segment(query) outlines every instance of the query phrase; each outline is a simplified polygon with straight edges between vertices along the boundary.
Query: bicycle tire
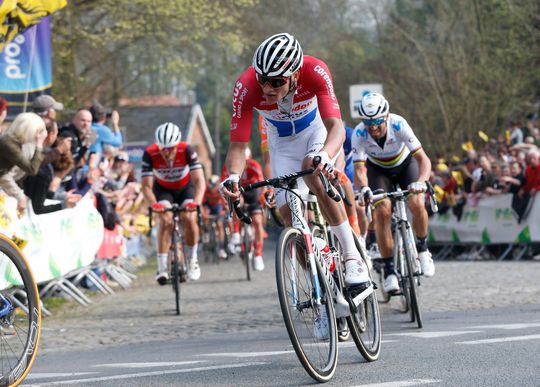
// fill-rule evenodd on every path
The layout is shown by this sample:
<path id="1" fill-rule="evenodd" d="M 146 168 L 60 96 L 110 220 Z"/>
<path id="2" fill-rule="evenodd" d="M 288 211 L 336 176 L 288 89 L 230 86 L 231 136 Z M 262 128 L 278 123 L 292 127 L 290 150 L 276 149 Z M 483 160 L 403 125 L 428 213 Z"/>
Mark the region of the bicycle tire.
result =
<path id="1" fill-rule="evenodd" d="M 304 267 L 307 254 L 307 250 L 304 237 L 299 230 L 290 227 L 284 229 L 280 236 L 276 251 L 276 279 L 280 304 L 284 320 L 290 340 L 300 362 L 309 375 L 318 382 L 327 382 L 334 376 L 337 365 L 338 351 L 338 344 L 335 314 L 332 300 L 324 297 L 320 307 L 313 308 L 314 286 L 310 268 Z M 328 328 L 328 339 L 317 338 L 316 319 L 321 317 L 323 308 L 326 315 L 326 320 Z M 317 265 L 319 283 L 322 288 L 323 294 L 331 294 L 327 282 L 321 274 L 321 268 Z M 300 255 L 291 253 L 301 251 Z"/>
<path id="2" fill-rule="evenodd" d="M 360 303 L 356 309 L 351 305 L 351 314 L 347 319 L 352 337 L 359 351 L 366 361 L 372 362 L 379 358 L 381 347 L 381 327 L 380 314 L 376 292 L 375 290 Z M 367 267 L 366 257 L 358 239 L 354 235 L 355 244 L 364 262 L 365 267 Z M 349 294 L 349 298 L 353 298 L 356 294 Z M 373 287 L 373 279 L 371 279 L 372 285 Z"/>
<path id="3" fill-rule="evenodd" d="M 418 328 L 422 328 L 423 325 L 421 313 L 419 305 L 419 291 L 415 275 L 416 264 L 413 262 L 414 256 L 410 246 L 414 241 L 408 241 L 410 234 L 408 229 L 409 225 L 405 223 L 403 223 L 400 228 L 403 244 L 408 274 L 408 280 L 410 284 L 410 303 L 411 323 L 416 321 Z"/>
<path id="4" fill-rule="evenodd" d="M 0 376 L 0 386 L 16 386 L 22 382 L 30 370 L 37 355 L 41 331 L 41 305 L 37 286 L 30 268 L 21 250 L 8 238 L 0 233 L 0 272 L 5 275 L 1 278 L 0 295 L 1 293 L 0 307 L 2 311 L 0 319 L 0 365 L 2 372 Z"/>
<path id="5" fill-rule="evenodd" d="M 210 235 L 210 245 L 211 263 L 215 264 L 219 264 L 219 247 L 217 235 L 217 226 L 214 220 L 211 222 Z"/>
<path id="6" fill-rule="evenodd" d="M 323 239 L 328 243 L 331 248 L 335 248 L 337 251 L 341 251 L 341 247 L 334 234 L 329 230 L 326 234 L 324 231 L 319 225 L 313 225 L 311 229 L 313 236 L 317 236 Z M 343 342 L 348 341 L 351 335 L 349 326 L 346 317 L 339 317 L 341 318 L 336 318 L 336 322 L 338 331 L 338 341 Z M 343 260 L 340 260 L 341 265 L 336 262 L 335 269 L 333 274 L 337 285 L 343 294 L 345 285 L 344 284 L 344 274 L 345 268 Z M 328 241 L 332 241 L 329 244 Z"/>
<path id="7" fill-rule="evenodd" d="M 175 307 L 176 315 L 180 315 L 181 312 L 180 307 L 180 283 L 178 255 L 178 238 L 177 231 L 173 230 L 170 250 L 169 251 L 169 261 L 171 264 L 171 279 L 173 290 L 175 294 Z"/>

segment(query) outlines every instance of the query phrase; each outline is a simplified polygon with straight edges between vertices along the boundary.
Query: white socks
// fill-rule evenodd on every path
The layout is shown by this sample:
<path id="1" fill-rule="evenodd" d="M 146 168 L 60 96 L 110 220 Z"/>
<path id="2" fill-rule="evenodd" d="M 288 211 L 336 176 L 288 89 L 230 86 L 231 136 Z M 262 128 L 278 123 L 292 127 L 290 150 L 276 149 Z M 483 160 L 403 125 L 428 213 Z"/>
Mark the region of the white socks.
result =
<path id="1" fill-rule="evenodd" d="M 158 272 L 161 273 L 166 272 L 167 270 L 167 261 L 168 255 L 167 253 L 161 254 L 163 253 L 158 253 L 157 256 L 157 262 Z"/>
<path id="2" fill-rule="evenodd" d="M 343 250 L 343 254 L 346 260 L 352 258 L 359 259 L 359 254 L 356 247 L 353 237 L 351 228 L 349 223 L 346 219 L 342 224 L 335 226 L 331 226 L 332 229 L 339 241 Z"/>

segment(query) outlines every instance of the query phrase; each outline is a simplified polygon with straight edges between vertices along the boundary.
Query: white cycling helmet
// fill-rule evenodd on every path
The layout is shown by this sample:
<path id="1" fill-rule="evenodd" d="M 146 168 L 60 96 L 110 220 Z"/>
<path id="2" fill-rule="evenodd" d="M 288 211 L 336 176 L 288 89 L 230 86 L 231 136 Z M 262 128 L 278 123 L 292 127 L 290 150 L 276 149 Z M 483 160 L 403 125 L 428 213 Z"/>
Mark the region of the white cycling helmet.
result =
<path id="1" fill-rule="evenodd" d="M 389 112 L 389 105 L 388 101 L 384 97 L 384 96 L 378 93 L 370 93 L 365 95 L 361 101 L 355 106 L 359 114 L 361 119 L 375 119 L 385 117 Z"/>
<path id="2" fill-rule="evenodd" d="M 258 74 L 269 77 L 289 77 L 301 67 L 303 63 L 303 52 L 298 41 L 291 35 L 287 33 L 279 33 L 268 38 L 262 42 L 255 52 L 252 65 Z"/>
<path id="3" fill-rule="evenodd" d="M 159 125 L 155 132 L 155 143 L 159 146 L 164 148 L 176 146 L 181 140 L 181 132 L 178 126 L 170 122 Z"/>

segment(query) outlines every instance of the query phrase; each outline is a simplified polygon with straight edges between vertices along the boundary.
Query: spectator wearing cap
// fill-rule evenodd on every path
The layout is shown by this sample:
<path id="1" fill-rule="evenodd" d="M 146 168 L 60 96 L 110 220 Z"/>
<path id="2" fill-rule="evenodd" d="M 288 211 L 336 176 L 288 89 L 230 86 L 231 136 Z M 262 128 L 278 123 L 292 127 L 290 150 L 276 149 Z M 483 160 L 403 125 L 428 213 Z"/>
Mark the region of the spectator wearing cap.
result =
<path id="1" fill-rule="evenodd" d="M 29 175 L 34 175 L 38 172 L 43 156 L 42 152 L 43 146 L 47 134 L 45 123 L 41 117 L 34 113 L 21 113 L 16 117 L 14 121 L 0 137 L 0 186 L 8 195 L 13 196 L 17 199 L 19 212 L 23 212 L 26 208 L 26 197 L 10 173 L 15 166 L 19 167 L 22 171 Z"/>
<path id="2" fill-rule="evenodd" d="M 87 160 L 88 152 L 90 145 L 95 139 L 95 132 L 91 129 L 92 121 L 92 115 L 90 111 L 86 109 L 79 109 L 72 119 L 70 124 L 65 126 L 60 129 L 59 136 L 61 138 L 71 138 L 71 151 L 77 166 L 79 166 Z"/>
<path id="3" fill-rule="evenodd" d="M 33 111 L 37 114 L 42 117 L 46 117 L 55 120 L 56 118 L 56 111 L 60 111 L 64 108 L 63 104 L 56 101 L 52 96 L 44 94 L 39 96 L 34 100 L 32 105 Z"/>
<path id="4" fill-rule="evenodd" d="M 8 101 L 1 97 L 0 98 L 0 133 L 2 133 L 6 127 L 5 125 L 4 127 L 4 122 L 7 116 L 8 108 Z"/>
<path id="5" fill-rule="evenodd" d="M 103 155 L 104 146 L 108 145 L 114 147 L 118 148 L 122 146 L 123 139 L 120 131 L 119 122 L 120 117 L 118 112 L 116 110 L 112 111 L 111 116 L 112 129 L 106 125 L 107 117 L 106 109 L 101 104 L 94 104 L 90 109 L 92 116 L 92 128 L 96 133 L 96 140 L 90 147 L 90 152 L 97 154 L 98 162 Z"/>

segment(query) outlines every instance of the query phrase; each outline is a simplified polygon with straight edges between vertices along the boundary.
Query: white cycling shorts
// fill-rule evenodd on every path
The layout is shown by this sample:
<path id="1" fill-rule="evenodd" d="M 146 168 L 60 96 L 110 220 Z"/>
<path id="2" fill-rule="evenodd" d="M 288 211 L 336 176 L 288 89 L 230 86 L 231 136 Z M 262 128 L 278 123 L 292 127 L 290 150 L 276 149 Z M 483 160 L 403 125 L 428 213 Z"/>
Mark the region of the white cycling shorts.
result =
<path id="1" fill-rule="evenodd" d="M 268 144 L 273 177 L 276 177 L 301 171 L 303 160 L 309 156 L 319 152 L 326 140 L 327 134 L 326 128 L 321 120 L 320 125 L 314 125 L 307 129 L 297 134 L 285 137 L 279 137 L 276 131 L 268 129 Z M 284 206 L 286 203 L 285 191 L 279 188 L 276 192 L 276 200 L 278 208 Z M 303 179 L 298 179 L 298 187 L 303 197 L 305 197 L 309 191 Z"/>

